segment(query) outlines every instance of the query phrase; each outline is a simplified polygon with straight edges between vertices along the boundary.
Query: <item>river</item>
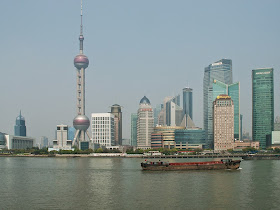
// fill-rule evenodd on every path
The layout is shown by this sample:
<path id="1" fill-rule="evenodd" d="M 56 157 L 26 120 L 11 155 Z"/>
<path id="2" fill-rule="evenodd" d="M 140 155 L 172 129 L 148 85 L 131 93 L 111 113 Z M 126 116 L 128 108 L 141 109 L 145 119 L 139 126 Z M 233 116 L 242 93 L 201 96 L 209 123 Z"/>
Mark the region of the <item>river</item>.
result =
<path id="1" fill-rule="evenodd" d="M 241 162 L 241 170 L 233 171 L 228 170 L 210 171 L 178 171 L 154 172 L 142 171 L 140 165 L 143 159 L 139 158 L 43 158 L 21 157 L 0 157 L 0 181 L 1 185 L 0 202 L 0 209 L 277 209 L 280 209 L 280 160 L 253 160 Z M 202 161 L 202 159 L 165 159 L 171 162 L 196 161 Z"/>

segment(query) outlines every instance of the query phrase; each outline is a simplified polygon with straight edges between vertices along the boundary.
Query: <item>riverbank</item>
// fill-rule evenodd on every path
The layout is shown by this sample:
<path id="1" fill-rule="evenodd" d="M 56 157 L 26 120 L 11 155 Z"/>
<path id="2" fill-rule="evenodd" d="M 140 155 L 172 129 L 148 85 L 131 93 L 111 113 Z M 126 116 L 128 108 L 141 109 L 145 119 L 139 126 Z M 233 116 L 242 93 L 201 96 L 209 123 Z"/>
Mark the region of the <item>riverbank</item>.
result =
<path id="1" fill-rule="evenodd" d="M 0 154 L 0 157 L 30 157 L 47 158 L 51 157 L 52 158 L 86 158 L 111 157 L 132 158 L 152 158 L 156 159 L 175 158 L 219 158 L 223 159 L 228 158 L 241 158 L 245 160 L 280 160 L 280 154 L 243 154 L 221 155 L 152 155 L 154 156 L 148 155 L 136 154 L 116 153 L 93 153 L 89 154 L 53 154 L 45 155 L 23 154 Z"/>

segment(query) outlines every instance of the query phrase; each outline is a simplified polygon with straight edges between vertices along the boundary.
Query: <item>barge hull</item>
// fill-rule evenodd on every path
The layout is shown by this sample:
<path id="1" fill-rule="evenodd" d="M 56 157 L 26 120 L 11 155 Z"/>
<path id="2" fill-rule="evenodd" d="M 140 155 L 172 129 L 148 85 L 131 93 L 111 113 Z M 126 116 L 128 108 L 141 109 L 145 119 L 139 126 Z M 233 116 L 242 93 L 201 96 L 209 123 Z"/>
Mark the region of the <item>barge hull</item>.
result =
<path id="1" fill-rule="evenodd" d="M 170 171 L 189 170 L 221 170 L 230 169 L 235 170 L 239 168 L 240 164 L 240 160 L 235 160 L 237 161 L 233 161 L 230 163 L 224 163 L 220 161 L 210 162 L 204 162 L 176 163 L 161 164 L 161 162 L 157 163 L 150 164 L 144 163 L 141 164 L 143 170 L 154 171 Z"/>

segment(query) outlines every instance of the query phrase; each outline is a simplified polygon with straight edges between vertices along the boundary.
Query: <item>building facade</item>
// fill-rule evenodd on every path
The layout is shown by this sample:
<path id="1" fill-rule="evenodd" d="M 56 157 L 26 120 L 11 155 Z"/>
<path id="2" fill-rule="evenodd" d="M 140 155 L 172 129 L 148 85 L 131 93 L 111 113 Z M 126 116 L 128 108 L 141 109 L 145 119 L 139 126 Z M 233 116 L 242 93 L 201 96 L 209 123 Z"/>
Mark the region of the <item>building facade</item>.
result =
<path id="1" fill-rule="evenodd" d="M 267 144 L 266 145 L 268 135 L 271 135 L 274 127 L 274 89 L 273 72 L 273 68 L 264 68 L 260 69 L 256 69 L 252 70 L 252 133 L 253 141 L 259 141 L 262 149 L 266 148 Z"/>
<path id="2" fill-rule="evenodd" d="M 233 101 L 230 96 L 226 95 L 219 95 L 213 103 L 213 118 L 214 130 L 214 150 L 218 152 L 223 151 L 225 151 L 233 148 L 234 138 L 234 106 Z"/>
<path id="3" fill-rule="evenodd" d="M 235 140 L 239 140 L 240 138 L 241 133 L 240 122 L 240 84 L 239 82 L 231 84 L 226 84 L 217 80 L 214 80 L 213 83 L 213 102 L 219 95 L 224 94 L 229 95 L 233 101 L 234 105 L 234 136 Z"/>
<path id="4" fill-rule="evenodd" d="M 181 129 L 175 130 L 175 144 L 176 148 L 181 149 L 187 149 L 191 146 L 198 146 L 200 145 L 204 148 L 206 144 L 205 137 L 205 131 L 200 128 L 195 128 L 197 129 L 192 128 L 194 129 Z"/>
<path id="5" fill-rule="evenodd" d="M 115 128 L 115 144 L 118 145 L 122 145 L 122 115 L 121 106 L 117 104 L 115 104 L 111 106 L 111 114 L 115 115 L 114 116 Z"/>
<path id="6" fill-rule="evenodd" d="M 53 140 L 53 149 L 56 150 L 71 150 L 72 148 L 72 140 L 69 140 L 68 137 L 68 126 L 66 125 L 57 125 L 56 134 L 56 138 L 57 139 Z"/>
<path id="7" fill-rule="evenodd" d="M 274 127 L 274 131 L 280 131 L 280 116 L 278 116 L 275 118 Z"/>
<path id="8" fill-rule="evenodd" d="M 113 114 L 109 113 L 93 113 L 92 112 L 91 117 L 92 138 L 94 144 L 98 144 L 103 146 L 108 147 L 116 146 L 115 139 L 115 117 Z"/>
<path id="9" fill-rule="evenodd" d="M 186 120 L 188 116 L 193 120 L 193 97 L 192 88 L 187 87 L 183 89 L 183 115 L 186 116 Z"/>
<path id="10" fill-rule="evenodd" d="M 73 143 L 73 141 L 75 136 L 76 130 L 74 127 L 69 126 L 68 129 L 68 138 L 70 141 L 71 139 Z"/>
<path id="11" fill-rule="evenodd" d="M 46 136 L 42 136 L 40 139 L 40 148 L 48 148 L 49 145 L 49 141 L 47 137 Z"/>
<path id="12" fill-rule="evenodd" d="M 5 147 L 8 149 L 23 149 L 32 148 L 34 145 L 35 139 L 33 138 L 23 136 L 19 136 L 7 135 L 6 133 L 5 138 Z"/>
<path id="13" fill-rule="evenodd" d="M 154 126 L 155 128 L 158 124 L 159 126 L 159 120 L 160 112 L 161 112 L 163 108 L 163 104 L 159 104 L 161 105 L 157 105 L 155 109 L 154 107 Z"/>
<path id="14" fill-rule="evenodd" d="M 211 64 L 207 67 L 206 67 L 204 71 L 203 88 L 203 117 L 204 129 L 206 133 L 206 143 L 208 148 L 213 148 L 213 81 L 216 80 L 220 81 L 226 84 L 232 84 L 232 61 L 229 59 L 222 59 L 218 61 Z"/>
<path id="15" fill-rule="evenodd" d="M 152 148 L 160 148 L 158 147 L 166 148 L 170 149 L 175 148 L 175 131 L 178 129 L 183 129 L 186 127 L 174 126 L 158 126 L 154 128 L 154 132 L 152 134 L 152 143 L 151 141 Z"/>
<path id="16" fill-rule="evenodd" d="M 137 113 L 132 113 L 131 116 L 131 146 L 132 146 L 136 147 L 137 145 L 137 122 L 138 116 L 137 118 Z"/>
<path id="17" fill-rule="evenodd" d="M 153 131 L 154 125 L 153 109 L 149 100 L 145 95 L 141 100 L 140 102 L 138 111 L 137 116 L 137 148 L 144 149 L 152 148 L 151 147 L 151 135 Z"/>
<path id="18" fill-rule="evenodd" d="M 20 113 L 18 117 L 16 119 L 16 123 L 14 127 L 14 135 L 17 136 L 26 136 L 26 130 L 25 119 L 21 114 L 21 110 Z"/>

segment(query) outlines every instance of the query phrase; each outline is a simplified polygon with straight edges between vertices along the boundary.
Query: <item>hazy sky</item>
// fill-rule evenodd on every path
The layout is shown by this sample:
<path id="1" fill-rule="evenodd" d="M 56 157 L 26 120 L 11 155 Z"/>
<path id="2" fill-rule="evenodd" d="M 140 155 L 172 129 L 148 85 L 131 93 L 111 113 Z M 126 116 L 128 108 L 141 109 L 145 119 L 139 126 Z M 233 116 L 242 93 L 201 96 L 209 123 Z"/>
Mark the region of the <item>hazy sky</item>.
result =
<path id="1" fill-rule="evenodd" d="M 280 0 L 237 0 L 233 1 L 217 0 L 141 0 L 84 0 L 84 52 L 89 58 L 90 64 L 86 72 L 86 113 L 89 118 L 92 112 L 110 112 L 109 106 L 116 103 L 123 106 L 123 138 L 130 138 L 130 114 L 137 111 L 140 99 L 145 95 L 149 98 L 153 106 L 162 103 L 164 97 L 182 93 L 182 89 L 187 85 L 193 88 L 194 106 L 194 122 L 199 126 L 203 126 L 203 79 L 204 67 L 222 58 L 230 58 L 233 62 L 233 82 L 240 81 L 241 91 L 241 112 L 244 116 L 244 129 L 251 132 L 251 70 L 255 68 L 274 67 L 275 99 L 275 116 L 279 114 L 279 79 L 280 59 L 279 55 L 280 43 L 279 14 Z M 76 113 L 76 70 L 73 64 L 73 59 L 79 52 L 80 0 L 1 0 L 0 5 L 1 31 L 0 36 L 1 82 L 0 131 L 13 134 L 15 121 L 20 109 L 26 120 L 28 136 L 39 137 L 44 135 L 53 140 L 57 123 L 71 125 Z"/>

